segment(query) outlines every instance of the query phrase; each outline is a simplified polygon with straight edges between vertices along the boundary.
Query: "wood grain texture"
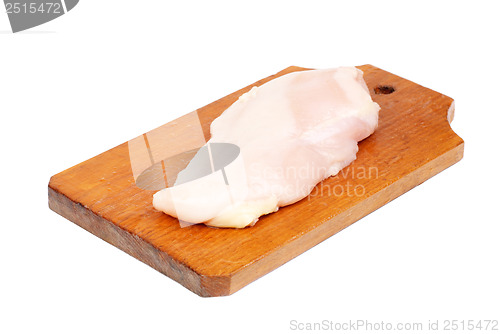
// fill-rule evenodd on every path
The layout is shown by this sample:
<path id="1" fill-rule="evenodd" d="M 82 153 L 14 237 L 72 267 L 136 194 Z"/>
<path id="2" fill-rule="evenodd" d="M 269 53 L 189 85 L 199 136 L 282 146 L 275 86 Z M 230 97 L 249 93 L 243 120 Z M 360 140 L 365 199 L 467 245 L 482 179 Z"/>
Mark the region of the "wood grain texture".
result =
<path id="1" fill-rule="evenodd" d="M 381 106 L 379 126 L 374 134 L 360 143 L 357 159 L 339 175 L 325 180 L 315 188 L 309 197 L 295 204 L 282 208 L 278 212 L 261 218 L 254 227 L 242 229 L 219 229 L 198 225 L 182 228 L 177 220 L 152 208 L 152 196 L 155 191 L 141 189 L 135 183 L 129 153 L 129 145 L 125 143 L 53 176 L 49 184 L 49 205 L 51 209 L 92 233 L 175 280 L 200 296 L 216 296 L 229 295 L 283 264 L 460 160 L 463 155 L 463 140 L 450 129 L 448 120 L 453 114 L 453 99 L 370 65 L 360 66 L 374 100 Z M 288 73 L 307 69 L 296 67 L 290 67 L 278 73 L 253 84 L 195 111 L 200 121 L 204 137 L 208 140 L 210 122 L 251 87 Z M 179 136 L 179 149 L 188 150 L 189 131 L 175 120 L 167 125 L 173 134 Z"/>

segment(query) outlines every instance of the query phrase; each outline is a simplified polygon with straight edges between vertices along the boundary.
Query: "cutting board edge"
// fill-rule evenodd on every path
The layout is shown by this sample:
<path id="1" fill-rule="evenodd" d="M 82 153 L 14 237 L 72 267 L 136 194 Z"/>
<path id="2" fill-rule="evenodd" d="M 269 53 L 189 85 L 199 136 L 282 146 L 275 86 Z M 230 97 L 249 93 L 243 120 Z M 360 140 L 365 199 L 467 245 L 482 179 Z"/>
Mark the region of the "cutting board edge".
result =
<path id="1" fill-rule="evenodd" d="M 108 220 L 93 212 L 81 204 L 72 200 L 52 186 L 51 182 L 49 182 L 48 191 L 48 205 L 50 209 L 80 227 L 149 266 L 180 284 L 196 294 L 203 297 L 219 295 L 228 295 L 230 286 L 230 277 L 223 275 L 217 277 L 201 275 L 182 263 L 177 261 L 166 253 L 158 249 L 153 245 L 140 237 L 125 230 L 120 228 Z M 135 248 L 129 245 L 135 245 Z"/>
<path id="2" fill-rule="evenodd" d="M 230 275 L 211 276 L 203 275 L 176 261 L 166 253 L 159 250 L 151 244 L 135 235 L 121 229 L 111 222 L 89 210 L 79 203 L 73 201 L 53 187 L 50 181 L 48 186 L 49 196 L 49 208 L 55 212 L 91 233 L 174 280 L 198 295 L 206 297 L 231 295 L 252 282 L 272 271 L 356 222 L 360 219 L 400 196 L 463 159 L 464 149 L 464 141 L 457 135 L 458 141 L 457 146 L 432 160 L 425 165 L 370 196 L 364 201 L 358 203 L 355 207 L 366 207 L 366 201 L 378 202 L 369 210 L 360 210 L 360 215 L 354 215 L 349 211 L 345 211 L 320 223 L 316 228 L 273 251 L 272 253 Z M 335 225 L 333 221 L 340 219 L 347 215 L 350 217 L 349 221 Z M 391 192 L 400 185 L 404 187 L 389 196 L 384 196 L 384 192 Z M 139 245 L 135 249 L 126 246 L 132 242 Z M 134 254 L 138 249 L 143 250 L 143 254 Z M 408 178 L 413 178 L 414 182 L 408 183 Z M 378 197 L 386 197 L 380 201 Z M 284 260 L 283 254 L 287 255 Z"/>

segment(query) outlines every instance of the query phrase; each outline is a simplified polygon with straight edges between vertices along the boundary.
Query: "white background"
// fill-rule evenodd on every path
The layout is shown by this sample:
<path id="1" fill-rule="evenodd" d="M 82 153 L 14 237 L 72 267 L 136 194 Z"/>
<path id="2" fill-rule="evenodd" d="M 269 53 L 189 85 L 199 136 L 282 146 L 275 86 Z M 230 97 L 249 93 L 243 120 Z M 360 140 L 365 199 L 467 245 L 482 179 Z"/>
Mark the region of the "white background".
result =
<path id="1" fill-rule="evenodd" d="M 71 12 L 53 21 L 23 33 L 11 34 L 6 13 L 0 13 L 0 127 L 2 162 L 0 253 L 0 333 L 88 333 L 121 332 L 288 333 L 291 319 L 303 322 L 365 320 L 380 322 L 500 319 L 499 256 L 500 252 L 498 150 L 496 144 L 500 110 L 498 102 L 500 74 L 498 40 L 500 26 L 496 1 L 251 1 L 176 1 L 82 0 Z M 451 127 L 465 140 L 465 157 L 462 161 L 230 297 L 204 299 L 47 209 L 47 186 L 50 176 L 290 65 L 319 68 L 370 63 L 452 97 L 456 100 L 456 117 Z"/>

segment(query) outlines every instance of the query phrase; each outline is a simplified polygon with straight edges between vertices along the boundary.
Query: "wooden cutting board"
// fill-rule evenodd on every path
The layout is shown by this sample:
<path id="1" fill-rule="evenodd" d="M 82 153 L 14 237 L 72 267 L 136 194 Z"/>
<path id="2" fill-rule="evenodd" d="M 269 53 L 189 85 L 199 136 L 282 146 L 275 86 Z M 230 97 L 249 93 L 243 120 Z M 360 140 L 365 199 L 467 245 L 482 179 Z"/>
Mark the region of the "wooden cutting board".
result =
<path id="1" fill-rule="evenodd" d="M 300 254 L 455 163 L 463 157 L 464 143 L 451 129 L 449 123 L 453 117 L 454 104 L 451 98 L 370 65 L 360 66 L 374 101 L 381 106 L 379 126 L 374 134 L 360 143 L 357 159 L 337 176 L 329 178 L 316 187 L 308 198 L 261 218 L 255 226 L 243 229 L 220 229 L 197 225 L 182 228 L 177 220 L 152 208 L 152 190 L 140 183 L 141 172 L 154 165 L 160 166 L 165 154 L 176 155 L 200 146 L 200 141 L 208 140 L 210 123 L 243 93 L 272 79 L 291 72 L 305 70 L 299 67 L 291 67 L 255 83 L 148 133 L 140 136 L 53 176 L 49 184 L 49 205 L 52 210 L 180 283 L 200 296 L 219 296 L 231 294 Z M 170 168 L 163 163 L 163 175 Z"/>

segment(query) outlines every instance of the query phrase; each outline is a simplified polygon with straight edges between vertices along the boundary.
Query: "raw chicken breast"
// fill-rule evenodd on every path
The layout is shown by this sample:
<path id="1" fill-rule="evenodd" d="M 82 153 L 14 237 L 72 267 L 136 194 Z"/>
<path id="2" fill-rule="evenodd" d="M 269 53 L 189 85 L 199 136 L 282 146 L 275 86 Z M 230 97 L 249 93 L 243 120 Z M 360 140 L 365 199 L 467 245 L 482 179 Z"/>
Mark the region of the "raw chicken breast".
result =
<path id="1" fill-rule="evenodd" d="M 154 195 L 153 204 L 155 208 L 188 223 L 204 223 L 211 226 L 240 228 L 254 224 L 260 216 L 276 211 L 279 207 L 292 204 L 306 197 L 319 181 L 337 173 L 356 159 L 357 143 L 372 134 L 377 127 L 379 106 L 372 101 L 361 71 L 353 67 L 343 67 L 335 69 L 315 70 L 290 73 L 257 87 L 244 94 L 211 124 L 211 138 L 202 154 L 210 154 L 210 172 L 202 177 L 193 179 L 189 175 L 200 166 L 202 150 L 197 153 L 186 169 L 179 173 L 175 185 L 160 191 Z M 232 156 L 221 151 L 221 143 L 234 144 Z M 221 163 L 220 155 L 226 161 Z"/>

